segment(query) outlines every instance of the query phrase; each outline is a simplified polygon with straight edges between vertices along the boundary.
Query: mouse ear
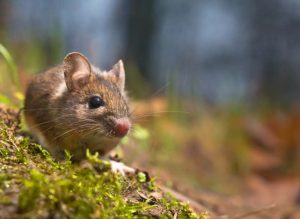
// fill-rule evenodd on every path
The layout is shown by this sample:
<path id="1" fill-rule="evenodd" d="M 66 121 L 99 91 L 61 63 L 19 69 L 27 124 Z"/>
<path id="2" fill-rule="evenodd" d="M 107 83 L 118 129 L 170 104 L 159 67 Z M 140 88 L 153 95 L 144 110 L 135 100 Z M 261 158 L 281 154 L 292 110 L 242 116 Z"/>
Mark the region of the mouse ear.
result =
<path id="1" fill-rule="evenodd" d="M 63 62 L 63 68 L 66 85 L 68 89 L 70 92 L 78 90 L 82 88 L 89 82 L 91 74 L 91 66 L 88 60 L 85 56 L 80 53 L 76 52 L 74 52 L 66 55 Z"/>
<path id="2" fill-rule="evenodd" d="M 108 78 L 114 83 L 116 83 L 121 91 L 124 91 L 125 83 L 125 71 L 124 67 L 123 62 L 122 60 L 119 60 L 112 68 L 108 73 Z"/>

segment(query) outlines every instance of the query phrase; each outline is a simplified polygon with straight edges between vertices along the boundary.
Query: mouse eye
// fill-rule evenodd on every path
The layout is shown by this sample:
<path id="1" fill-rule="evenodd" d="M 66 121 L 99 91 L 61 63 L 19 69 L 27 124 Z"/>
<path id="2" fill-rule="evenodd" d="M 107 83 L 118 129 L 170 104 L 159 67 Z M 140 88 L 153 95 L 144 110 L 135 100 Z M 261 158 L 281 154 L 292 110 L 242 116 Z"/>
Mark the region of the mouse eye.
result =
<path id="1" fill-rule="evenodd" d="M 98 96 L 93 96 L 89 99 L 88 106 L 89 104 L 89 108 L 93 109 L 98 108 L 105 105 L 105 104 L 102 98 Z"/>

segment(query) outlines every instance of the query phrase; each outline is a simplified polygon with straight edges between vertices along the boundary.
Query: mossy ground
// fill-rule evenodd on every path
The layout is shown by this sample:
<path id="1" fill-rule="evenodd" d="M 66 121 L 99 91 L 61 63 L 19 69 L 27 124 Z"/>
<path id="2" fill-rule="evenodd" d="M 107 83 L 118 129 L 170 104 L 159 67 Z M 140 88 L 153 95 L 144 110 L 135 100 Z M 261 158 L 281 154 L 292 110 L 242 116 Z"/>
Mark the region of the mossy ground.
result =
<path id="1" fill-rule="evenodd" d="M 152 180 L 146 180 L 143 174 L 138 174 L 130 176 L 123 176 L 119 174 L 112 173 L 104 162 L 100 160 L 94 155 L 89 155 L 84 165 L 71 163 L 70 156 L 67 152 L 65 162 L 57 162 L 52 158 L 50 154 L 39 145 L 31 141 L 28 136 L 21 134 L 16 120 L 11 120 L 10 117 L 14 118 L 14 112 L 6 109 L 6 111 L 0 109 L 0 218 L 204 218 L 205 214 L 201 215 L 197 215 L 191 210 L 187 204 L 179 202 L 167 194 L 162 193 Z"/>

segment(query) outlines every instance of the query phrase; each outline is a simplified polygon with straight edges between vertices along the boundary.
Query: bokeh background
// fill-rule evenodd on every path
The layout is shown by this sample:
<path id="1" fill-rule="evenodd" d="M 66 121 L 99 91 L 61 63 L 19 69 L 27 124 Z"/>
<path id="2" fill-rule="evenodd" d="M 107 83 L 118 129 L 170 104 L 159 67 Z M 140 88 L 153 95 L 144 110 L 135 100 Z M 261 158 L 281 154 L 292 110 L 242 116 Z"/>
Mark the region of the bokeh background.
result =
<path id="1" fill-rule="evenodd" d="M 121 153 L 127 163 L 150 172 L 162 183 L 186 195 L 217 215 L 239 215 L 251 210 L 261 208 L 258 214 L 254 214 L 254 218 L 264 218 L 276 215 L 280 218 L 296 218 L 300 216 L 300 175 L 300 41 L 300 1 L 294 0 L 246 0 L 242 1 L 234 0 L 219 1 L 213 0 L 150 0 L 94 0 L 82 1 L 78 0 L 54 1 L 15 0 L 11 1 L 0 0 L 0 42 L 11 54 L 17 70 L 22 92 L 33 75 L 61 62 L 65 54 L 72 51 L 80 51 L 88 57 L 91 62 L 103 69 L 108 69 L 121 58 L 125 62 L 127 90 L 132 100 L 132 108 L 136 127 L 128 138 L 124 140 Z M 13 70 L 1 56 L 0 61 L 0 91 L 2 95 L 14 99 L 16 87 L 10 75 Z"/>

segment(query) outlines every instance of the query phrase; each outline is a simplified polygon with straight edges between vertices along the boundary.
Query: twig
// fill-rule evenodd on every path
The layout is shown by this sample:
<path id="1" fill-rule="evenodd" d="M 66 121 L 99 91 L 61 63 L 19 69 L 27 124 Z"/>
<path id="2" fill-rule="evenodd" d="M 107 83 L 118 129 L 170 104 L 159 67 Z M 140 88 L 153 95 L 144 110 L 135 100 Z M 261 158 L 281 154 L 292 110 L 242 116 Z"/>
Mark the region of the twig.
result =
<path id="1" fill-rule="evenodd" d="M 177 199 L 184 202 L 188 202 L 190 206 L 191 205 L 195 210 L 202 211 L 208 211 L 207 208 L 200 204 L 196 201 L 180 193 L 169 188 L 163 186 L 159 186 L 164 192 L 169 193 Z"/>
<path id="2" fill-rule="evenodd" d="M 262 212 L 270 210 L 276 207 L 276 205 L 275 204 L 271 204 L 271 205 L 266 206 L 262 208 L 253 210 L 243 214 L 239 215 L 235 217 L 234 218 L 234 219 L 238 219 L 245 218 L 252 215 L 256 215 L 262 213 Z"/>

